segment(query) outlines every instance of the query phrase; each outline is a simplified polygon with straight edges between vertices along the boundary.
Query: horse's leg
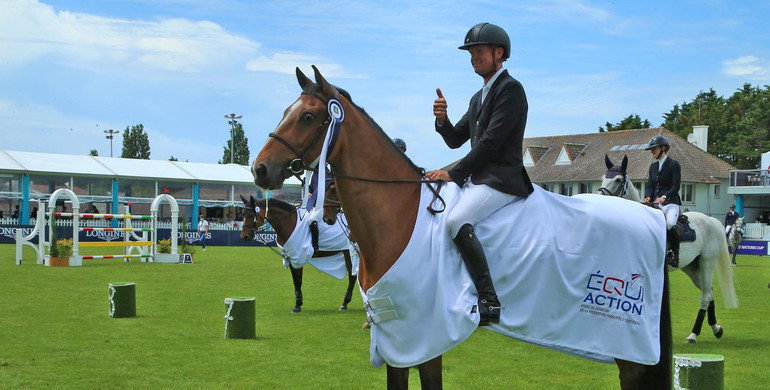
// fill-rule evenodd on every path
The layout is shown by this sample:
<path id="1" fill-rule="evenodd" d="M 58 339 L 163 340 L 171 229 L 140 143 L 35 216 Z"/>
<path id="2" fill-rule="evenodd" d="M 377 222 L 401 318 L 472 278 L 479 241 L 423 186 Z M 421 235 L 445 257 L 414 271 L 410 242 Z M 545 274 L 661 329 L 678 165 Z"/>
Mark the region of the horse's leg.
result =
<path id="1" fill-rule="evenodd" d="M 724 332 L 723 328 L 717 324 L 715 313 L 715 305 L 713 299 L 709 304 L 707 311 L 708 319 L 708 323 L 711 327 L 714 334 L 716 338 L 721 338 Z"/>
<path id="2" fill-rule="evenodd" d="M 703 321 L 706 315 L 706 310 L 710 302 L 713 301 L 713 287 L 711 286 L 712 276 L 707 276 L 701 275 L 701 269 L 698 258 L 686 267 L 682 269 L 690 278 L 693 283 L 700 289 L 701 293 L 699 310 L 690 335 L 685 340 L 686 343 L 696 343 L 697 336 L 699 336 L 702 329 Z"/>
<path id="3" fill-rule="evenodd" d="M 442 357 L 441 355 L 433 359 L 423 363 L 418 366 L 422 390 L 439 390 L 443 389 L 442 378 Z"/>
<path id="4" fill-rule="evenodd" d="M 618 359 L 615 360 L 619 370 L 619 377 L 622 390 L 670 390 L 672 387 L 672 333 L 670 311 L 670 303 L 668 273 L 666 272 L 664 278 L 664 283 L 661 306 L 661 311 L 659 327 L 660 340 L 660 358 L 658 364 L 650 366 Z"/>
<path id="5" fill-rule="evenodd" d="M 303 303 L 302 291 L 301 290 L 302 284 L 302 280 L 303 268 L 295 268 L 289 264 L 289 266 L 291 273 L 294 286 L 295 298 L 295 305 L 290 312 L 297 313 L 301 311 L 301 307 Z"/>
<path id="6" fill-rule="evenodd" d="M 348 277 L 348 284 L 346 292 L 344 298 L 343 303 L 338 310 L 346 310 L 348 305 L 352 299 L 352 292 L 356 282 L 357 276 L 352 274 L 352 261 L 350 256 L 350 252 L 347 250 L 343 252 L 346 266 Z"/>
<path id="7" fill-rule="evenodd" d="M 387 390 L 408 390 L 408 386 L 409 368 L 398 368 L 387 365 Z"/>

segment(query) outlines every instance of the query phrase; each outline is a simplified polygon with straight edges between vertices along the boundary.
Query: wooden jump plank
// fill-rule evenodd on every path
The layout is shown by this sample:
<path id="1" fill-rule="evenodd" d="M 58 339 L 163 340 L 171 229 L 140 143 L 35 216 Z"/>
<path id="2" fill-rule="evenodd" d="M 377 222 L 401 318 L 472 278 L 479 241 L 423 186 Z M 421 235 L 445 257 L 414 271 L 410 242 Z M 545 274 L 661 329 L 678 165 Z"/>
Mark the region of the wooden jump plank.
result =
<path id="1" fill-rule="evenodd" d="M 90 241 L 86 242 L 79 242 L 79 247 L 117 247 L 140 246 L 149 246 L 153 245 L 153 241 L 127 241 L 129 242 L 121 241 L 114 241 L 110 242 L 106 241 Z"/>

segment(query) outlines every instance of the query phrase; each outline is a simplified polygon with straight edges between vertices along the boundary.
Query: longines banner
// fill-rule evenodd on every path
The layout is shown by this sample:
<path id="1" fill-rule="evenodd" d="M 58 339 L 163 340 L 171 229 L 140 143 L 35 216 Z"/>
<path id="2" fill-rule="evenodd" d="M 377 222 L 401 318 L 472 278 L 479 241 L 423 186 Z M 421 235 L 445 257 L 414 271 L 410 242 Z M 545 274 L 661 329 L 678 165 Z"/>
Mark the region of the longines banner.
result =
<path id="1" fill-rule="evenodd" d="M 258 233 L 254 240 L 246 242 L 241 239 L 241 231 L 237 230 L 231 231 L 223 231 L 209 230 L 205 240 L 205 245 L 220 246 L 276 246 L 275 239 L 277 235 L 273 232 Z M 124 232 L 120 231 L 89 231 L 85 232 L 79 232 L 79 241 L 122 241 L 124 238 Z M 17 230 L 22 229 L 22 235 L 29 235 L 32 231 L 34 226 L 28 225 L 4 225 L 0 227 L 0 243 L 15 243 L 15 235 Z M 189 231 L 185 233 L 180 231 L 177 236 L 181 239 L 184 233 L 184 238 L 189 244 L 197 244 L 200 238 L 196 231 Z M 58 227 L 57 234 L 59 238 L 72 238 L 72 227 Z M 170 237 L 171 233 L 171 229 L 158 229 L 158 235 L 159 239 L 165 239 Z M 32 241 L 37 243 L 37 235 Z"/>

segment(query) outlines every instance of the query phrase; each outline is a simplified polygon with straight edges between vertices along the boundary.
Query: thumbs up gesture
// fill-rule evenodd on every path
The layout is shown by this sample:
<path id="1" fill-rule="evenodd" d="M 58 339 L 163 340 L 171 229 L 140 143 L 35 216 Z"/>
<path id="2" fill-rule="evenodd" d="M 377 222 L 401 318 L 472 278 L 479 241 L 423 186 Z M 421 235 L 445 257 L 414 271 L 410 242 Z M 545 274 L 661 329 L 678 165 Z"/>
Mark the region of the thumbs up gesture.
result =
<path id="1" fill-rule="evenodd" d="M 447 119 L 447 104 L 445 99 L 439 87 L 436 91 L 438 98 L 434 101 L 433 108 L 433 112 L 436 117 L 437 122 L 439 126 L 442 126 Z"/>

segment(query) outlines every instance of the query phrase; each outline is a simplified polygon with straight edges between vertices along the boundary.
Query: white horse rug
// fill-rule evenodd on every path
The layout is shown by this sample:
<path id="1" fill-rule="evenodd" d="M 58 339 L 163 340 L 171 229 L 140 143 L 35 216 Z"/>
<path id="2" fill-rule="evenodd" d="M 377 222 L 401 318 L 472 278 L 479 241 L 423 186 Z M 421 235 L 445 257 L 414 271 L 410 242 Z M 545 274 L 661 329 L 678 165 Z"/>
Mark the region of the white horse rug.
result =
<path id="1" fill-rule="evenodd" d="M 309 226 L 310 220 L 307 216 L 307 212 L 303 209 L 297 209 L 297 222 L 292 234 L 283 245 L 278 244 L 283 261 L 284 267 L 288 267 L 289 263 L 295 268 L 300 268 L 308 263 L 319 270 L 338 279 L 345 278 L 347 271 L 343 252 L 331 256 L 312 258 L 313 250 Z M 318 246 L 319 251 L 336 251 L 349 250 L 352 264 L 352 274 L 357 275 L 359 263 L 359 256 L 357 248 L 349 241 L 344 229 L 344 216 L 340 214 L 335 225 L 328 225 L 322 221 L 318 222 L 319 231 Z"/>
<path id="2" fill-rule="evenodd" d="M 665 221 L 661 212 L 624 199 L 595 195 L 568 197 L 550 193 L 537 186 L 528 198 L 515 201 L 475 226 L 476 232 L 485 249 L 496 289 L 503 306 L 501 323 L 487 328 L 501 334 L 551 349 L 610 364 L 617 358 L 644 364 L 656 364 L 659 359 L 659 324 L 664 273 Z M 371 324 L 370 361 L 376 367 L 386 363 L 396 367 L 410 367 L 442 355 L 468 338 L 477 328 L 479 314 L 472 311 L 477 302 L 476 290 L 445 225 L 446 214 L 454 205 L 462 191 L 457 185 L 449 183 L 440 192 L 447 205 L 446 212 L 432 216 L 426 209 L 433 198 L 432 192 L 424 188 L 413 235 L 403 254 L 381 280 L 362 294 Z"/>

